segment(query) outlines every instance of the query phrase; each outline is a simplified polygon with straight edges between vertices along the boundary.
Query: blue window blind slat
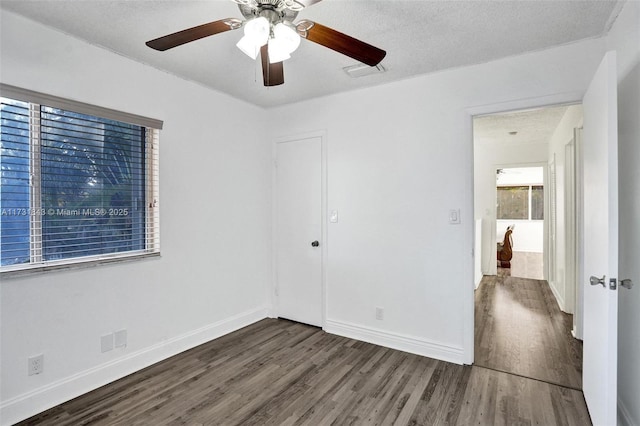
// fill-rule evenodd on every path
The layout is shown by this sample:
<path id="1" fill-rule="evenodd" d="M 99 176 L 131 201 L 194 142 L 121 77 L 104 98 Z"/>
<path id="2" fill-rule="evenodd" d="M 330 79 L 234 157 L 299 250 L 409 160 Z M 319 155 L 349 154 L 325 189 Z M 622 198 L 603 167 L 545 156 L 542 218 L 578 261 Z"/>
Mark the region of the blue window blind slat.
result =
<path id="1" fill-rule="evenodd" d="M 0 183 L 0 256 L 0 265 L 12 265 L 30 262 L 30 217 L 26 214 L 19 214 L 23 211 L 28 212 L 30 206 L 29 181 L 30 142 L 29 135 L 29 103 L 4 99 L 0 100 Z"/>

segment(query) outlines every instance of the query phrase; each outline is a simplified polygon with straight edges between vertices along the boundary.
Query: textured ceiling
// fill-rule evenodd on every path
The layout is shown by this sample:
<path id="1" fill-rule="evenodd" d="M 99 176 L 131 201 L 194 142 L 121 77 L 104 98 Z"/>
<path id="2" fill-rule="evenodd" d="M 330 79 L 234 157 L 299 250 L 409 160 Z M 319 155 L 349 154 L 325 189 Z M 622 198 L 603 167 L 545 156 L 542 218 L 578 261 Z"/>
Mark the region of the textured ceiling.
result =
<path id="1" fill-rule="evenodd" d="M 54 0 L 44 1 L 22 0 L 0 0 L 0 7 L 136 60 L 263 107 L 270 107 L 367 86 L 376 85 L 449 68 L 479 63 L 603 35 L 618 9 L 617 1 L 576 0 L 442 1 L 371 1 L 325 0 L 302 11 L 296 21 L 305 18 L 328 26 L 386 50 L 388 54 L 382 63 L 389 72 L 353 79 L 341 69 L 357 62 L 316 44 L 303 40 L 300 47 L 285 64 L 285 85 L 268 88 L 263 87 L 260 64 L 252 61 L 234 46 L 242 35 L 241 31 L 230 31 L 163 52 L 157 52 L 145 46 L 145 41 L 173 32 L 208 22 L 229 17 L 242 17 L 236 5 L 229 0 L 192 1 L 188 0 L 161 1 L 151 0 Z"/>
<path id="2" fill-rule="evenodd" d="M 529 110 L 482 116 L 474 119 L 474 142 L 478 144 L 545 144 L 549 142 L 569 106 L 556 106 Z M 514 135 L 509 133 L 518 132 Z"/>

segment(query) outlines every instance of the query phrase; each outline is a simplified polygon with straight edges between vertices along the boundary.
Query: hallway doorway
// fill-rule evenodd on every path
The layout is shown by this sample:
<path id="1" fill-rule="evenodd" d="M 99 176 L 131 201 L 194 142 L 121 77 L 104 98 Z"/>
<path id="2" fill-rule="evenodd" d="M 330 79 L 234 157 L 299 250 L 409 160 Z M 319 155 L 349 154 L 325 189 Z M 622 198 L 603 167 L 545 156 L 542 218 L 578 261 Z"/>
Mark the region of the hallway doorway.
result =
<path id="1" fill-rule="evenodd" d="M 474 206 L 481 259 L 481 274 L 476 276 L 475 309 L 475 365 L 578 390 L 582 389 L 582 343 L 573 337 L 573 310 L 567 304 L 567 295 L 575 285 L 567 273 L 568 235 L 575 234 L 575 228 L 567 223 L 569 194 L 564 185 L 568 182 L 565 155 L 568 145 L 574 142 L 574 128 L 582 126 L 582 110 L 580 105 L 557 105 L 474 117 Z M 512 258 L 505 264 L 498 251 L 508 229 L 512 230 Z"/>

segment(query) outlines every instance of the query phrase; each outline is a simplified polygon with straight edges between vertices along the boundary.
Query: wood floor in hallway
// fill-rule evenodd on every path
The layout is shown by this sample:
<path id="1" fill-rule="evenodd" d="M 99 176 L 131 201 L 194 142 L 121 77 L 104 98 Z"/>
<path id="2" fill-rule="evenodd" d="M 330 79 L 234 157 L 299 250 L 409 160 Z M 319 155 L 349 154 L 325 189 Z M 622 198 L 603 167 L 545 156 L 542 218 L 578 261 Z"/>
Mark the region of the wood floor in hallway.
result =
<path id="1" fill-rule="evenodd" d="M 560 310 L 546 281 L 505 276 L 484 276 L 476 293 L 475 328 L 475 365 L 482 366 L 576 389 L 582 389 L 582 343 L 571 336 L 572 316 L 564 313 Z"/>
<path id="2" fill-rule="evenodd" d="M 320 329 L 284 320 L 267 319 L 173 357 L 24 421 L 23 425 L 313 425 L 589 425 L 589 419 L 581 392 L 484 368 L 451 364 L 326 333 Z"/>

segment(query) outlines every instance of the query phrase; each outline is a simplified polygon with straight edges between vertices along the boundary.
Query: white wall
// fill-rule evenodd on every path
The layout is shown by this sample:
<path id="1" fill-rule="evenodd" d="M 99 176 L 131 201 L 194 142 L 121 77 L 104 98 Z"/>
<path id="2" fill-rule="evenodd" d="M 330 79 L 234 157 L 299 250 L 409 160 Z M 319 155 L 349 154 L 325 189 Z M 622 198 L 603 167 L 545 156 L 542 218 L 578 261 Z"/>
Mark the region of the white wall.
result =
<path id="1" fill-rule="evenodd" d="M 498 242 L 502 242 L 504 238 L 505 233 L 508 226 L 515 225 L 512 235 L 513 239 L 513 251 L 525 252 L 542 253 L 544 245 L 544 220 L 503 220 L 496 220 L 496 238 Z"/>
<path id="2" fill-rule="evenodd" d="M 5 83 L 163 120 L 165 125 L 160 137 L 162 258 L 156 259 L 13 279 L 3 279 L 0 287 L 1 331 L 1 424 L 9 424 L 170 355 L 266 316 L 266 293 L 270 276 L 271 146 L 262 133 L 267 124 L 263 110 L 90 45 L 4 11 L 1 17 L 1 81 Z M 100 353 L 100 335 L 124 328 L 128 330 L 128 348 Z M 27 356 L 44 353 L 44 374 L 27 377 Z M 246 116 L 251 116 L 255 126 L 246 126 Z"/>
<path id="3" fill-rule="evenodd" d="M 476 219 L 483 219 L 482 242 L 482 270 L 484 275 L 493 275 L 497 274 L 496 249 L 497 235 L 501 233 L 501 242 L 507 225 L 501 224 L 502 228 L 497 228 L 496 211 L 496 202 L 497 198 L 496 185 L 496 169 L 508 166 L 535 166 L 546 164 L 548 145 L 537 143 L 525 144 L 516 146 L 488 140 L 475 142 L 474 161 L 474 210 Z M 531 246 L 535 247 L 537 241 L 525 238 L 525 245 L 519 236 L 520 229 L 527 228 L 518 223 L 514 232 L 514 245 L 523 249 Z M 537 236 L 543 238 L 543 232 Z M 508 221 L 510 225 L 515 221 Z M 530 225 L 535 227 L 540 225 Z"/>
<path id="4" fill-rule="evenodd" d="M 551 275 L 555 278 L 549 280 L 549 284 L 556 298 L 561 309 L 566 312 L 572 312 L 575 287 L 566 285 L 566 232 L 565 209 L 565 146 L 574 139 L 574 129 L 582 126 L 583 117 L 581 105 L 573 105 L 568 108 L 557 127 L 549 142 L 549 161 L 555 159 L 556 175 L 556 231 L 555 242 L 556 246 L 555 253 L 555 273 Z"/>
<path id="5" fill-rule="evenodd" d="M 328 209 L 340 211 L 340 221 L 328 227 L 327 330 L 461 362 L 473 350 L 472 238 L 475 224 L 473 213 L 471 109 L 481 106 L 564 93 L 577 93 L 575 100 L 581 97 L 604 52 L 603 40 L 591 40 L 554 49 L 419 77 L 373 88 L 318 99 L 274 109 L 272 114 L 289 117 L 287 133 L 295 134 L 325 128 L 328 139 Z M 547 161 L 547 145 L 517 149 L 487 163 Z M 494 194 L 480 199 L 489 201 L 478 210 L 495 209 L 495 170 L 488 166 L 478 171 L 476 183 L 485 185 Z M 448 225 L 449 209 L 461 208 L 462 225 Z M 375 320 L 375 306 L 385 307 L 385 321 Z"/>
<path id="6" fill-rule="evenodd" d="M 630 291 L 621 287 L 619 291 L 618 376 L 618 399 L 623 425 L 640 425 L 640 261 L 640 167 L 640 77 L 640 2 L 628 1 L 610 32 L 607 41 L 607 48 L 617 50 L 618 68 L 619 183 L 619 271 L 620 279 L 631 278 L 636 286 Z"/>

